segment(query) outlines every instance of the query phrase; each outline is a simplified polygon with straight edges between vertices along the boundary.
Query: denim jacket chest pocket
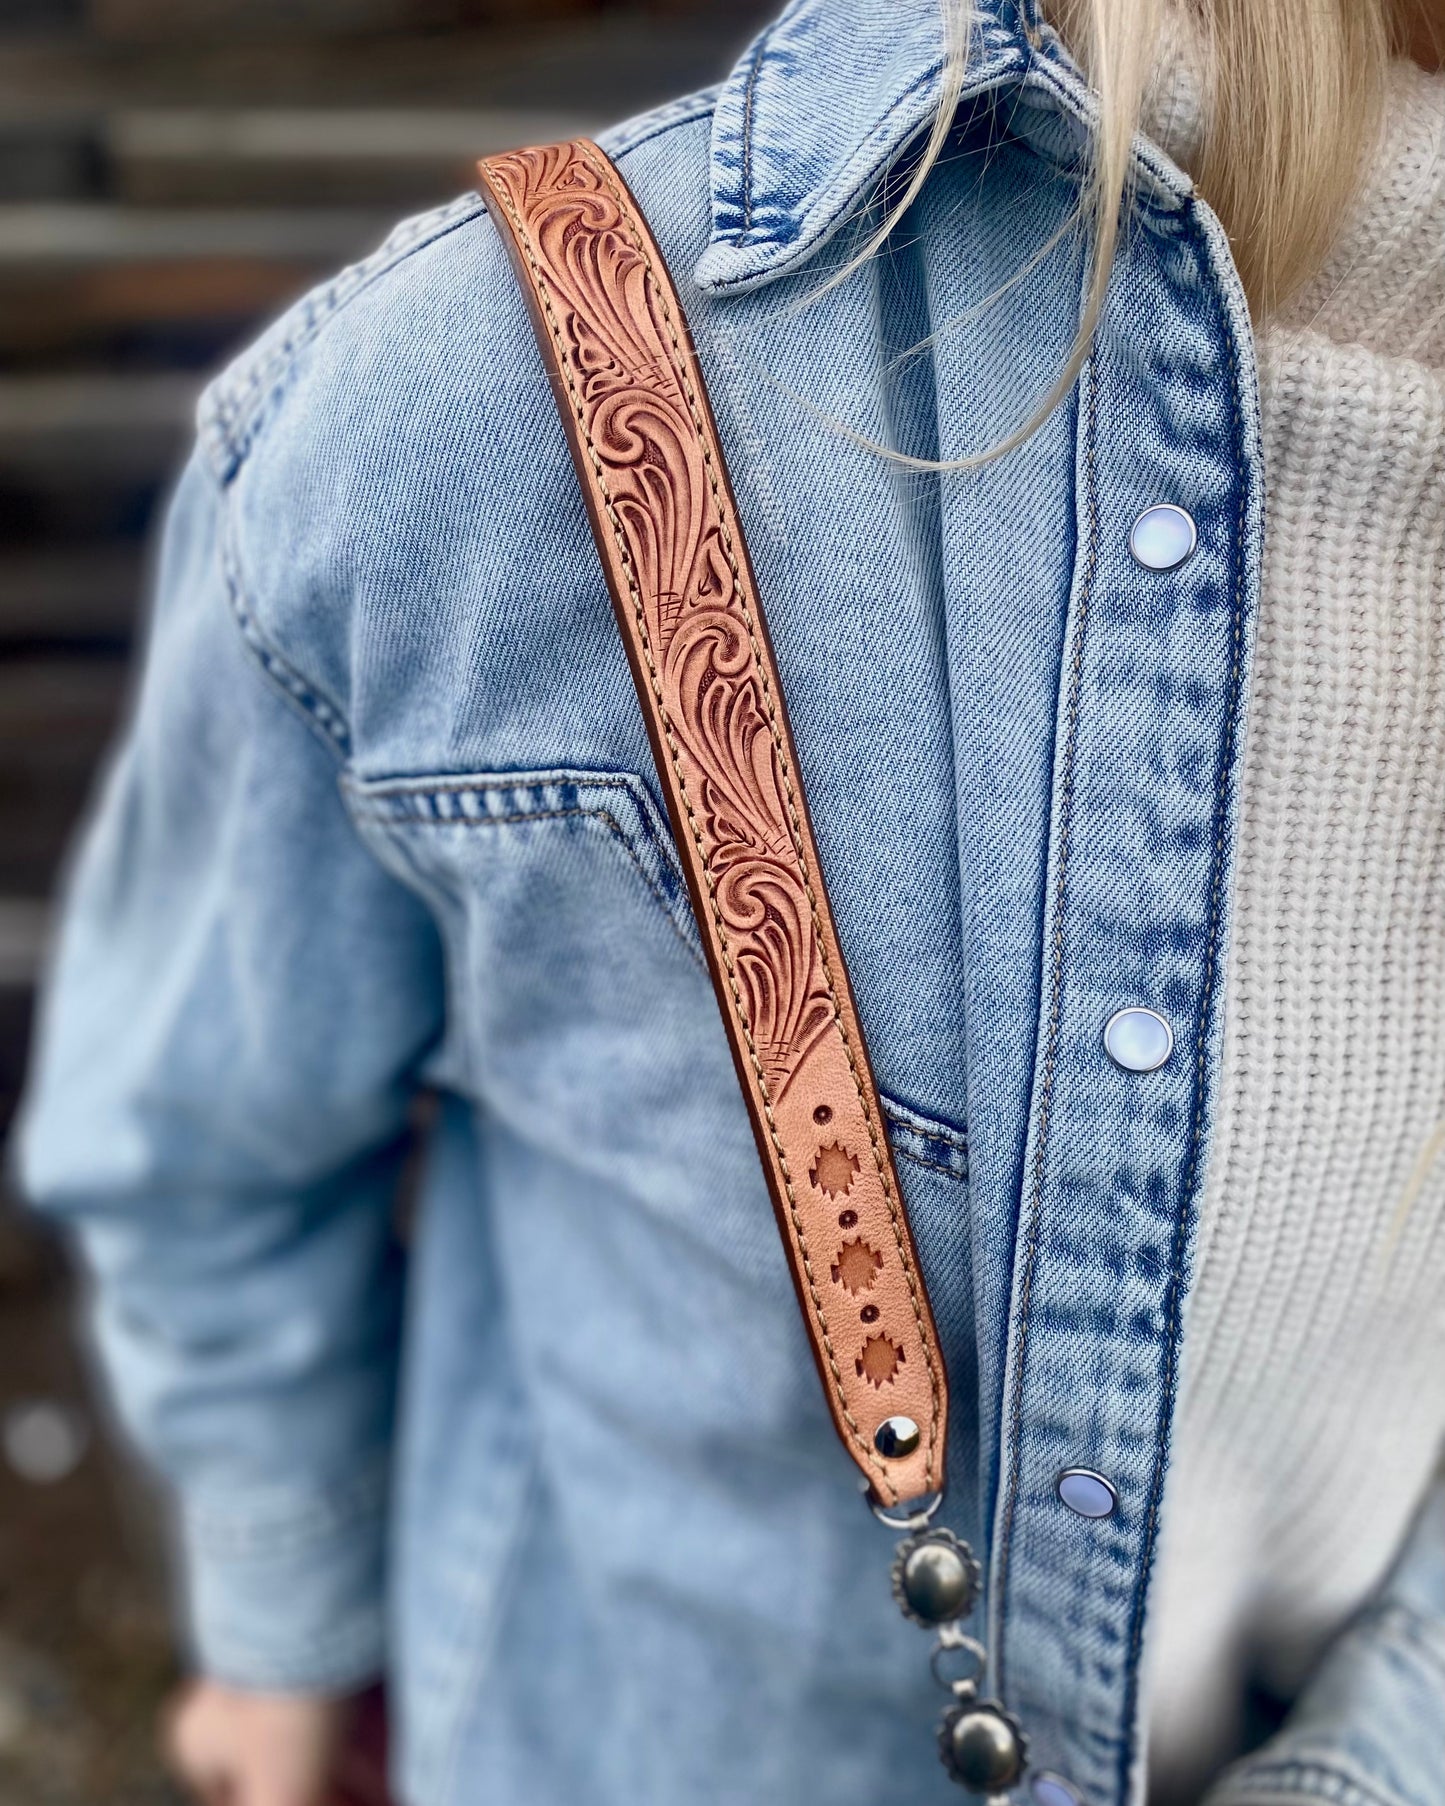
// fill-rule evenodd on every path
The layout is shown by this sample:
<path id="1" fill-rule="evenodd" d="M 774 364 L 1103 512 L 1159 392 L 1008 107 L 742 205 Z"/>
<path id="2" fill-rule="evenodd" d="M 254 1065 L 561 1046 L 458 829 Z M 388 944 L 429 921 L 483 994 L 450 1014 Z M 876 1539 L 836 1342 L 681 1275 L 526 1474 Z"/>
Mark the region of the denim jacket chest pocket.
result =
<path id="1" fill-rule="evenodd" d="M 350 816 L 378 859 L 428 902 L 448 952 L 448 1031 L 437 1075 L 483 1109 L 491 1124 L 578 1179 L 617 1185 L 647 1210 L 683 1219 L 752 1266 L 759 1260 L 787 1288 L 755 1151 L 669 827 L 644 781 L 624 770 L 555 770 L 345 782 Z M 964 1132 L 884 1095 L 884 1107 L 906 1190 L 941 1191 L 953 1211 L 968 1175 Z"/>

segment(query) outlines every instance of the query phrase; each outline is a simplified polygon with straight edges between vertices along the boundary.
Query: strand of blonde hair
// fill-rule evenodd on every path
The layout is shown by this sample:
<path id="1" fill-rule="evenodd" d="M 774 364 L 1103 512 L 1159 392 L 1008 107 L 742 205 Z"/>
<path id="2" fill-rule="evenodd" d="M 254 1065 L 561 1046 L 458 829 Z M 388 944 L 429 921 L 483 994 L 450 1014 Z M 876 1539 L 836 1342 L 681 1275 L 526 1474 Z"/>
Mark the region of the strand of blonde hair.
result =
<path id="1" fill-rule="evenodd" d="M 1045 0 L 1049 19 L 1087 72 L 1098 103 L 1077 214 L 1089 244 L 1088 270 L 1077 333 L 1057 377 L 1017 428 L 982 452 L 945 462 L 906 457 L 851 430 L 850 440 L 919 470 L 968 470 L 1001 457 L 1031 437 L 1070 393 L 1093 345 L 1130 204 L 1134 143 L 1166 30 L 1186 33 L 1201 89 L 1201 133 L 1191 172 L 1201 195 L 1221 219 L 1256 320 L 1276 312 L 1318 271 L 1347 212 L 1378 130 L 1391 55 L 1438 57 L 1445 42 L 1445 0 Z M 973 0 L 941 0 L 946 46 L 935 118 L 903 189 L 861 248 L 806 299 L 810 302 L 845 280 L 885 245 L 945 152 L 966 78 L 975 21 Z"/>

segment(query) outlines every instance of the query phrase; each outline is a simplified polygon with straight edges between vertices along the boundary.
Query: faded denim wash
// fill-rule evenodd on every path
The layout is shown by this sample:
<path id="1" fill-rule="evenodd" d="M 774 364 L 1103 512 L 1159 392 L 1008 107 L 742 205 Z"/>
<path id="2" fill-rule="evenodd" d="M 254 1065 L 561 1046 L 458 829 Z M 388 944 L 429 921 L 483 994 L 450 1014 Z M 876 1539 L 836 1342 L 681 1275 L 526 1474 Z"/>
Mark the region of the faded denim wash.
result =
<path id="1" fill-rule="evenodd" d="M 210 1672 L 245 1686 L 342 1688 L 390 1667 L 412 1806 L 867 1806 L 955 1798 L 936 1759 L 925 1641 L 888 1596 L 889 1541 L 863 1509 L 818 1391 L 654 778 L 645 733 L 548 387 L 498 236 L 472 195 L 402 227 L 375 256 L 306 299 L 210 388 L 170 519 L 142 692 L 76 869 L 28 1116 L 25 1173 L 38 1203 L 76 1223 L 95 1270 L 99 1335 L 126 1419 L 178 1489 L 195 1644 Z M 1224 235 L 1174 165 L 1141 143 L 1137 201 L 1093 354 L 1073 395 L 1019 451 L 974 473 L 931 477 L 877 457 L 838 427 L 930 460 L 982 450 L 1023 419 L 1071 345 L 1085 272 L 1074 216 L 1088 91 L 1055 40 L 1008 0 L 983 4 L 954 142 L 886 251 L 819 296 L 933 112 L 942 54 L 936 0 L 797 0 L 723 85 L 607 136 L 681 283 L 752 541 L 827 873 L 952 1376 L 955 1435 L 947 1519 L 985 1559 L 991 1685 L 1025 1724 L 1035 1761 L 1093 1806 L 1125 1806 L 1143 1790 L 1141 1682 L 1192 1247 L 1218 1074 L 1237 791 L 1262 537 L 1262 470 L 1251 329 Z M 1439 1806 L 1445 1583 L 1426 1537 L 1389 1592 L 1328 1659 L 1286 1737 L 1229 1784 L 1228 1801 Z M 1121 1003 L 1146 1003 L 1174 1023 L 1179 1055 L 1147 1076 L 1105 1058 L 1100 1027 Z M 1144 571 L 1128 553 L 1130 524 L 1160 499 L 1189 508 L 1200 548 L 1176 573 Z M 403 1254 L 392 1204 L 418 1090 L 437 1095 L 416 1222 Z M 1053 1482 L 1072 1464 L 1109 1474 L 1121 1505 L 1104 1524 L 1063 1512 Z"/>

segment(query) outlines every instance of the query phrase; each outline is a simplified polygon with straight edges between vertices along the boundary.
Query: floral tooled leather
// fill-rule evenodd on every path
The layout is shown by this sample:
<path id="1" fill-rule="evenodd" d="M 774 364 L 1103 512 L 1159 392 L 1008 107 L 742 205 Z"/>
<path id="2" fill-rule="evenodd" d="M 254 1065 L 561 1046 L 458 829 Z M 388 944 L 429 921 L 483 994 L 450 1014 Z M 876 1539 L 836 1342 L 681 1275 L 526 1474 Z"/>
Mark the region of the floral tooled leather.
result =
<path id="1" fill-rule="evenodd" d="M 807 1328 L 836 1427 L 876 1500 L 891 1505 L 942 1489 L 948 1400 L 944 1367 L 813 839 L 774 659 L 705 387 L 674 287 L 644 219 L 617 171 L 596 144 L 582 140 L 488 158 L 480 166 L 484 195 L 522 283 L 577 466 L 675 828 L 678 845 Z M 913 1453 L 884 1457 L 874 1442 L 879 1425 L 911 1416 L 923 1432 Z"/>

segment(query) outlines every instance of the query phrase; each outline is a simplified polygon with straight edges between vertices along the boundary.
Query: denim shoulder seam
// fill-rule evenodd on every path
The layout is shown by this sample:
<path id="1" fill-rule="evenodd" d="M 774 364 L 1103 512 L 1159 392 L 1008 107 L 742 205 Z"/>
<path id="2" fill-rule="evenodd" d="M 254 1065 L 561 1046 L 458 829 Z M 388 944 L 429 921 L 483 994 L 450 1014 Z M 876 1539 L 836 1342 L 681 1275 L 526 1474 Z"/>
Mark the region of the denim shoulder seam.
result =
<path id="1" fill-rule="evenodd" d="M 252 351 L 211 383 L 203 395 L 198 414 L 198 429 L 210 463 L 223 485 L 232 482 L 250 453 L 267 404 L 291 363 L 352 300 L 415 254 L 485 214 L 485 204 L 477 191 L 469 191 L 440 207 L 398 224 L 376 252 L 348 267 L 296 303 Z M 663 134 L 712 113 L 718 90 L 710 88 L 685 96 L 601 135 L 612 156 L 622 157 Z"/>
<path id="2" fill-rule="evenodd" d="M 486 210 L 479 194 L 470 192 L 437 209 L 399 224 L 376 252 L 345 269 L 295 304 L 257 345 L 211 383 L 203 395 L 198 411 L 198 430 L 206 455 L 220 483 L 231 484 L 251 451 L 266 409 L 295 359 L 349 303 L 415 253 L 474 220 Z"/>
<path id="3" fill-rule="evenodd" d="M 228 511 L 221 532 L 219 554 L 229 610 L 245 651 L 269 687 L 298 715 L 336 758 L 346 762 L 351 754 L 351 733 L 343 712 L 321 686 L 311 681 L 272 644 L 262 629 L 246 590 Z M 223 492 L 220 503 L 225 510 L 230 495 Z"/>

